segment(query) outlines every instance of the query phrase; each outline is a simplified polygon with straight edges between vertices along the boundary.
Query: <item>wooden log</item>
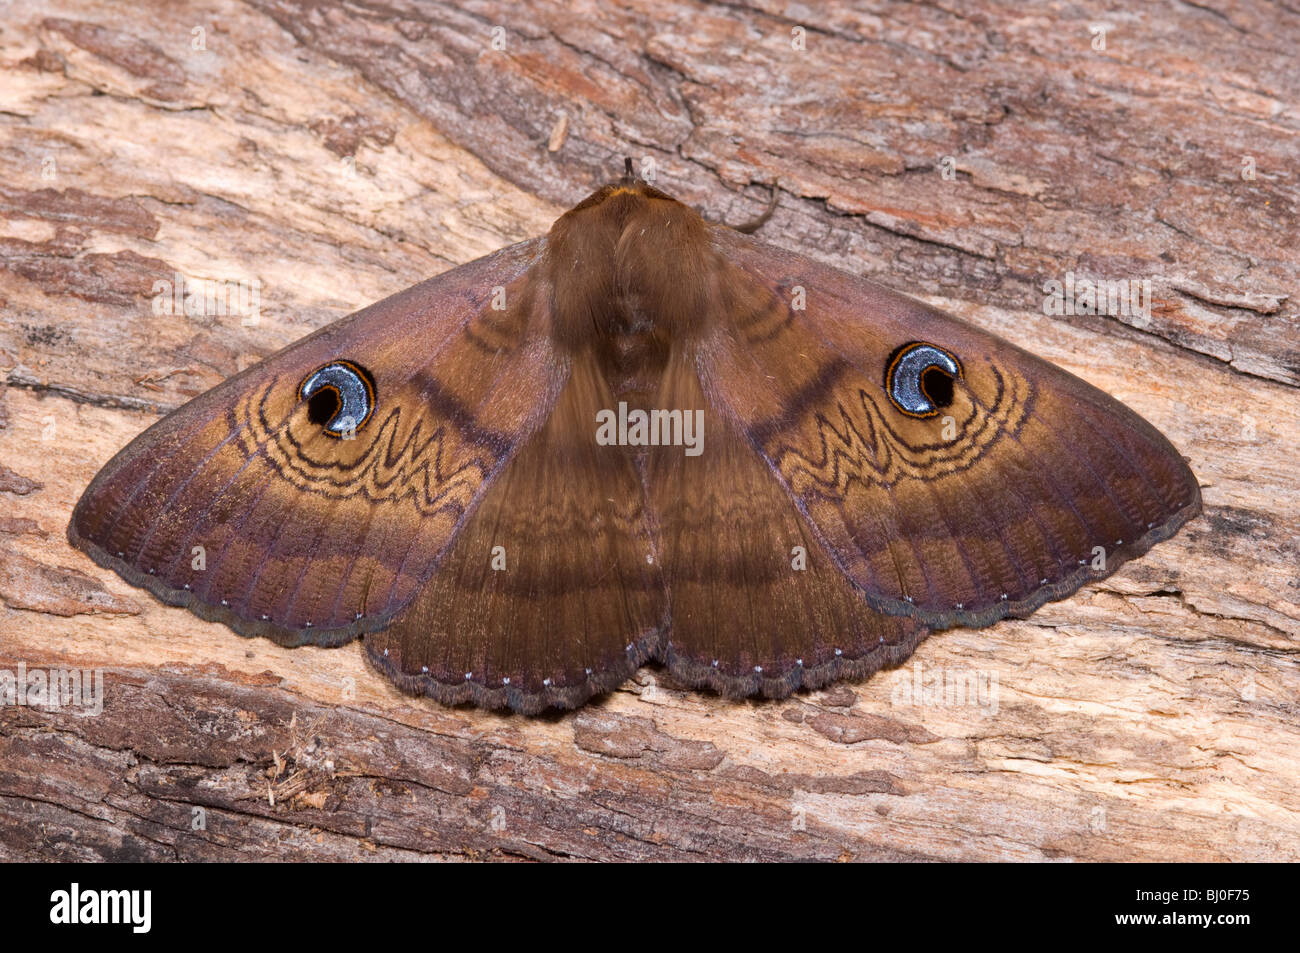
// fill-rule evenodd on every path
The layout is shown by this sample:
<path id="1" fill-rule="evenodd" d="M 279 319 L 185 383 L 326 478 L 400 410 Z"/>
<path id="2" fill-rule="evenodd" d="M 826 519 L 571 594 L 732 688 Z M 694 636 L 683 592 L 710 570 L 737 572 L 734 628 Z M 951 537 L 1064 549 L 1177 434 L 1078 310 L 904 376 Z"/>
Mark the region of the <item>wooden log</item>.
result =
<path id="1" fill-rule="evenodd" d="M 1268 2 L 1139 8 L 1100 22 L 1062 7 L 825 4 L 805 23 L 780 4 L 629 0 L 571 8 L 503 3 L 334 5 L 295 0 L 111 5 L 103 0 L 6 4 L 0 82 L 0 460 L 0 670 L 103 670 L 102 710 L 0 707 L 0 859 L 367 858 L 1256 860 L 1300 858 L 1300 498 L 1293 459 L 1300 436 L 1300 250 L 1297 245 L 1300 20 Z M 760 211 L 777 180 L 780 206 L 760 237 L 924 297 L 1085 377 L 1145 415 L 1187 455 L 1204 486 L 1205 515 L 1138 562 L 1025 620 L 934 635 L 903 669 L 780 702 L 735 702 L 681 688 L 655 666 L 579 713 L 528 719 L 405 698 L 363 663 L 359 647 L 285 650 L 163 606 L 69 548 L 62 534 L 73 503 L 99 466 L 159 415 L 314 328 L 431 275 L 546 229 L 560 211 L 619 170 L 625 154 L 711 218 L 740 222 Z M 1044 282 L 1071 274 L 1153 282 L 1150 316 L 1061 315 L 1044 308 Z M 159 284 L 181 276 L 258 289 L 257 314 L 157 313 Z"/>

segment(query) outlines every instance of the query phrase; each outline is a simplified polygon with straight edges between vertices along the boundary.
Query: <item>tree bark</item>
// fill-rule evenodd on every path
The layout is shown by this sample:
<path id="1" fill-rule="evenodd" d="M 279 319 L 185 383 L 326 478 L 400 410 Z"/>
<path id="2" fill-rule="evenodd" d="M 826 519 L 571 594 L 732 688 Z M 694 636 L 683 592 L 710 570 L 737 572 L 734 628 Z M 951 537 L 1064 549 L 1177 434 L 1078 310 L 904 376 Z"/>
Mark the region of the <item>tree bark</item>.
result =
<path id="1" fill-rule="evenodd" d="M 1300 152 L 1300 10 L 1271 3 L 1148 6 L 1094 21 L 1067 5 L 819 4 L 815 22 L 776 0 L 712 4 L 665 0 L 569 5 L 282 0 L 139 3 L 0 0 L 0 418 L 0 669 L 103 669 L 103 710 L 0 707 L 0 859 L 385 859 L 389 858 L 1239 860 L 1300 859 L 1300 498 L 1293 461 L 1300 438 L 1300 261 L 1296 157 Z M 67 546 L 63 533 L 73 502 L 109 456 L 162 414 L 313 329 L 435 273 L 545 230 L 563 209 L 621 171 L 623 156 L 652 162 L 657 185 L 716 219 L 740 222 L 761 211 L 775 182 L 780 206 L 759 237 L 920 296 L 1059 364 L 1130 404 L 1185 452 L 1204 486 L 1205 515 L 1120 573 L 1024 620 L 933 635 L 903 669 L 780 702 L 735 702 L 680 687 L 655 666 L 578 713 L 526 719 L 404 697 L 364 664 L 359 647 L 285 650 L 161 605 Z M 1150 317 L 1047 314 L 1043 283 L 1068 275 L 1152 281 Z M 259 284 L 259 315 L 156 314 L 157 287 L 182 277 Z M 983 687 L 974 700 L 922 691 L 945 677 Z"/>

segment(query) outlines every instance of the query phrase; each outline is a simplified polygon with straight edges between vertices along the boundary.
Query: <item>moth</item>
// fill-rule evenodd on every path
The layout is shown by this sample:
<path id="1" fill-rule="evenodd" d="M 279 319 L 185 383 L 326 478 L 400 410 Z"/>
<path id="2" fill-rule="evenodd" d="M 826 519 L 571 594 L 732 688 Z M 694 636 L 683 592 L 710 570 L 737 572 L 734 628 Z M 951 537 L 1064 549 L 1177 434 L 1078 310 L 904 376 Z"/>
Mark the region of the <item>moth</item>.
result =
<path id="1" fill-rule="evenodd" d="M 208 391 L 147 429 L 101 469 L 76 506 L 67 533 L 74 546 L 164 602 L 282 645 L 337 646 L 362 637 L 367 658 L 405 692 L 525 713 L 578 706 L 655 659 L 686 684 L 734 696 L 781 696 L 900 664 L 932 630 L 985 626 L 1069 595 L 1168 538 L 1200 511 L 1200 486 L 1182 457 L 1152 425 L 1100 390 L 993 335 L 893 290 L 714 224 L 634 175 L 628 171 L 560 217 L 548 233 L 443 273 L 325 327 Z"/>

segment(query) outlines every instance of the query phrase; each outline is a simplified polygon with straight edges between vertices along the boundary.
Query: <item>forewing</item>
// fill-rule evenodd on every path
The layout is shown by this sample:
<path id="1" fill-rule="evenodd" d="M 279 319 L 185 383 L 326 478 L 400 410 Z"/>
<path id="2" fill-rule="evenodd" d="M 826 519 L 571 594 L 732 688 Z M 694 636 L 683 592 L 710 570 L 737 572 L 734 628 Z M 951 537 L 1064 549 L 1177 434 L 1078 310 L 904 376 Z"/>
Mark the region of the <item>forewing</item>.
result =
<path id="1" fill-rule="evenodd" d="M 146 430 L 104 467 L 78 502 L 67 532 L 73 543 L 132 583 L 246 634 L 265 634 L 284 644 L 334 644 L 382 624 L 411 599 L 483 492 L 519 446 L 547 417 L 565 371 L 548 346 L 548 297 L 531 270 L 541 243 L 524 242 L 424 282 L 320 330 L 202 395 Z M 341 358 L 365 369 L 374 383 L 374 412 L 349 440 L 325 432 L 298 391 L 312 371 Z"/>
<path id="2" fill-rule="evenodd" d="M 802 511 L 833 559 L 872 603 L 889 612 L 913 615 L 932 626 L 982 625 L 1063 597 L 1169 536 L 1200 510 L 1199 484 L 1180 455 L 1150 424 L 1108 395 L 1006 341 L 879 285 L 719 228 L 714 230 L 714 250 L 731 266 L 717 285 L 720 321 L 712 322 L 697 350 L 700 374 L 710 400 L 730 415 Z M 890 359 L 908 342 L 930 342 L 958 357 L 962 369 L 949 405 L 928 418 L 905 415 L 887 396 Z"/>

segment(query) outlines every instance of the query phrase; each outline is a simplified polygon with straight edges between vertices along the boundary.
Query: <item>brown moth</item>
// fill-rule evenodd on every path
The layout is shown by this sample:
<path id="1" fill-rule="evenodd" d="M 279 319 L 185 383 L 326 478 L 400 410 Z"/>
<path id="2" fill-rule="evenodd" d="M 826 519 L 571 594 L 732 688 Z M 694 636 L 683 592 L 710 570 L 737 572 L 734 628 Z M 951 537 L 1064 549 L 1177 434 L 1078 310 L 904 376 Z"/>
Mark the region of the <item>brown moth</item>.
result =
<path id="1" fill-rule="evenodd" d="M 1181 456 L 1153 426 L 1101 391 L 996 337 L 902 294 L 716 225 L 628 172 L 563 215 L 546 236 L 517 244 L 412 287 L 320 330 L 212 389 L 149 428 L 106 464 L 78 502 L 67 532 L 73 545 L 165 602 L 283 645 L 337 646 L 362 635 L 369 660 L 405 691 L 527 713 L 577 706 L 656 659 L 682 681 L 733 696 L 780 696 L 901 663 L 932 629 L 983 626 L 1065 597 L 1171 536 L 1200 510 L 1199 485 Z"/>

